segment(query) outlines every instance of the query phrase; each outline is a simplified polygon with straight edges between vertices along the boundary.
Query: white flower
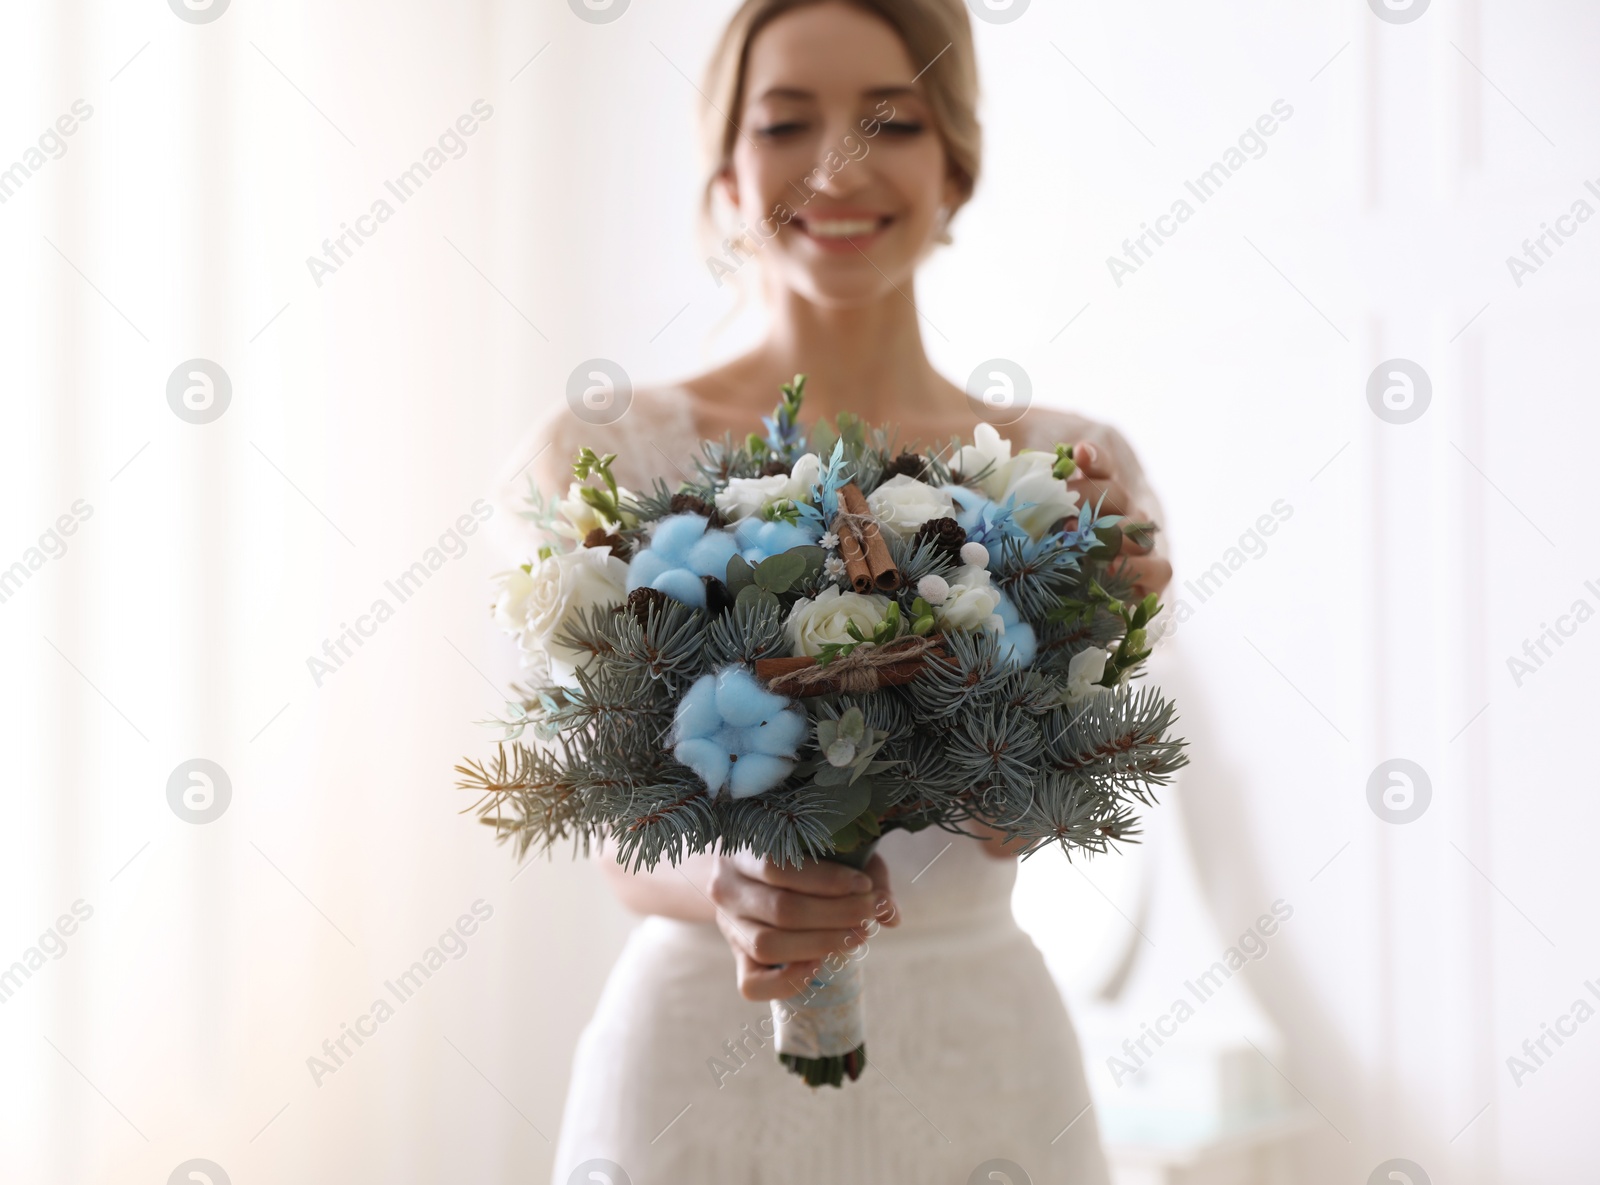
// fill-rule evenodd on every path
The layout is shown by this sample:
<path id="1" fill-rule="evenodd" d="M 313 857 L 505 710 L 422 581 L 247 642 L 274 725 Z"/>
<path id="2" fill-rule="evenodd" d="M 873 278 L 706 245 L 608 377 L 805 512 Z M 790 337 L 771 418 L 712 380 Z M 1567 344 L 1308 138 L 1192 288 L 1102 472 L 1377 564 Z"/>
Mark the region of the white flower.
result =
<path id="1" fill-rule="evenodd" d="M 1097 685 L 1097 681 L 1103 676 L 1109 652 L 1093 646 L 1073 656 L 1069 663 L 1067 693 L 1067 702 L 1077 702 L 1107 692 L 1107 688 Z"/>
<path id="2" fill-rule="evenodd" d="M 942 628 L 972 631 L 995 628 L 996 612 L 1001 600 L 1001 592 L 991 586 L 989 571 L 969 565 L 957 570 L 949 581 L 947 597 L 934 614 Z"/>
<path id="3" fill-rule="evenodd" d="M 1011 460 L 1011 442 L 1001 437 L 995 428 L 987 423 L 979 423 L 974 430 L 974 443 L 957 451 L 950 466 L 965 478 L 971 479 L 983 474 L 977 485 L 994 501 L 1003 501 L 1004 473 Z"/>
<path id="4" fill-rule="evenodd" d="M 1002 504 L 1011 498 L 1015 507 L 1014 521 L 1034 539 L 1039 539 L 1052 524 L 1077 512 L 1077 495 L 1052 473 L 1056 460 L 1054 453 L 1026 449 L 1013 457 L 1009 440 L 1001 438 L 993 426 L 982 422 L 974 429 L 974 444 L 958 451 L 952 463 L 953 469 L 968 477 L 982 476 L 977 482 L 978 488 L 994 502 Z"/>
<path id="5" fill-rule="evenodd" d="M 839 538 L 837 534 L 830 531 L 823 533 L 817 544 L 826 550 L 833 550 L 839 546 Z"/>
<path id="6" fill-rule="evenodd" d="M 938 606 L 944 604 L 950 593 L 950 585 L 944 578 L 936 574 L 930 574 L 921 578 L 917 585 L 917 594 L 931 606 Z"/>
<path id="7" fill-rule="evenodd" d="M 868 508 L 881 525 L 902 538 L 912 535 L 928 520 L 954 516 L 951 495 L 941 489 L 927 484 L 902 473 L 882 484 L 867 497 Z"/>
<path id="8" fill-rule="evenodd" d="M 1069 489 L 1064 481 L 1053 476 L 1052 472 L 1056 459 L 1053 453 L 1029 450 L 1017 455 L 1006 468 L 1004 489 L 997 500 L 1003 503 L 1010 497 L 1016 509 L 1012 519 L 1036 541 L 1055 523 L 1077 512 L 1077 494 Z"/>
<path id="9" fill-rule="evenodd" d="M 870 637 L 873 631 L 884 619 L 889 602 L 885 596 L 841 592 L 837 586 L 830 586 L 813 599 L 802 599 L 795 604 L 786 621 L 785 627 L 795 655 L 819 655 L 825 644 L 849 644 L 857 641 L 848 633 L 848 626 L 853 622 L 864 637 Z"/>
<path id="10" fill-rule="evenodd" d="M 575 481 L 569 487 L 566 497 L 556 504 L 556 511 L 566 522 L 555 522 L 554 527 L 557 534 L 581 542 L 593 528 L 603 528 L 609 533 L 612 528 L 582 497 L 581 490 L 586 487 Z M 634 496 L 625 488 L 619 486 L 618 493 L 619 501 L 631 500 Z M 625 525 L 633 525 L 633 516 L 623 513 Z"/>
<path id="11" fill-rule="evenodd" d="M 535 564 L 527 574 L 519 569 L 497 575 L 498 594 L 494 609 L 495 621 L 517 638 L 527 662 L 546 656 L 551 660 L 552 673 L 561 678 L 585 662 L 588 656 L 562 646 L 555 640 L 580 610 L 623 603 L 626 595 L 627 565 L 613 556 L 606 546 L 555 554 Z"/>
<path id="12" fill-rule="evenodd" d="M 730 479 L 726 488 L 715 495 L 715 506 L 729 522 L 736 522 L 760 513 L 775 503 L 787 501 L 810 502 L 813 488 L 820 477 L 821 463 L 816 454 L 808 453 L 797 459 L 788 475 L 781 474 L 765 477 Z"/>
<path id="13" fill-rule="evenodd" d="M 846 574 L 847 567 L 843 559 L 837 556 L 829 556 L 824 561 L 823 568 L 824 574 L 831 579 L 838 579 Z"/>
<path id="14" fill-rule="evenodd" d="M 963 544 L 959 550 L 959 557 L 964 565 L 981 569 L 986 569 L 990 561 L 990 556 L 987 548 L 980 542 L 970 541 Z"/>

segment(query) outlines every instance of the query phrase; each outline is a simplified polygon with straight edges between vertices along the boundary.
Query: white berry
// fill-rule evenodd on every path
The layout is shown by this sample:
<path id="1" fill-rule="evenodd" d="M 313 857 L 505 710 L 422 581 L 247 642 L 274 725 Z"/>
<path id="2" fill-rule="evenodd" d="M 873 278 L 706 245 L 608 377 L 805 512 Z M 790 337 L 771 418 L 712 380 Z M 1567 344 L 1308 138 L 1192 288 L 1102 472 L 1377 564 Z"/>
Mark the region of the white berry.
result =
<path id="1" fill-rule="evenodd" d="M 948 582 L 942 577 L 936 574 L 929 574 L 921 578 L 917 585 L 917 591 L 920 597 L 931 605 L 937 606 L 944 604 L 948 597 L 950 591 Z"/>
<path id="2" fill-rule="evenodd" d="M 990 561 L 990 555 L 988 550 L 983 544 L 976 542 L 968 542 L 963 544 L 959 552 L 960 558 L 965 565 L 981 569 L 986 569 Z"/>

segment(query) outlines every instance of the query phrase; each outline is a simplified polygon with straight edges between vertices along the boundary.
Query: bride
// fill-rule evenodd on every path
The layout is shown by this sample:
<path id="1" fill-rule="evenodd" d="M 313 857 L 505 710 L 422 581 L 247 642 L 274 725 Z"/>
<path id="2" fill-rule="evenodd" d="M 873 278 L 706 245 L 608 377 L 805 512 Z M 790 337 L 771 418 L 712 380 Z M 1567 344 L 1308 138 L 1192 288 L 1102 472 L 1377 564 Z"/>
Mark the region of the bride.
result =
<path id="1" fill-rule="evenodd" d="M 645 918 L 632 933 L 576 1050 L 553 1181 L 646 1185 L 829 1183 L 1105 1182 L 1107 1177 L 1075 1035 L 1045 963 L 1010 913 L 1016 862 L 1006 846 L 974 825 L 973 834 L 891 831 L 863 874 L 829 862 L 790 870 L 744 856 L 702 855 L 632 875 L 602 851 L 602 867 L 622 904 Z M 724 263 L 757 271 L 771 316 L 769 334 L 755 351 L 677 387 L 638 394 L 619 414 L 564 407 L 532 437 L 543 452 L 506 499 L 522 494 L 529 472 L 544 491 L 565 490 L 580 445 L 618 454 L 617 477 L 634 490 L 686 476 L 701 439 L 746 434 L 773 405 L 781 382 L 806 373 L 806 417 L 852 412 L 872 423 L 898 424 L 907 447 L 968 437 L 986 411 L 931 367 L 921 341 L 913 277 L 975 188 L 980 154 L 974 45 L 962 0 L 745 0 L 717 48 L 705 94 L 712 167 L 706 199 L 723 198 L 743 225 Z M 870 1061 L 859 1082 L 811 1090 L 777 1062 L 767 1001 L 793 996 L 830 952 L 852 949 L 865 936 Z M 1148 519 L 1157 510 L 1132 451 L 1114 430 L 1065 413 L 1030 408 L 1003 430 L 1017 448 L 1077 444 L 1075 490 L 1111 511 Z M 1160 592 L 1171 576 L 1165 558 L 1127 546 L 1123 558 L 1145 592 Z"/>

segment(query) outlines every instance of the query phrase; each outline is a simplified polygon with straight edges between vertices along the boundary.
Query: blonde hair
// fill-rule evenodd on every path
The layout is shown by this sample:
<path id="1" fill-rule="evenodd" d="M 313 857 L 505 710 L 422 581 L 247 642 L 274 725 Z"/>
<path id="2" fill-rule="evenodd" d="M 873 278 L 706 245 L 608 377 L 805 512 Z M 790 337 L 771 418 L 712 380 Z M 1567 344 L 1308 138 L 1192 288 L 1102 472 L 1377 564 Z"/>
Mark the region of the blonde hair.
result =
<path id="1" fill-rule="evenodd" d="M 821 3 L 839 2 L 878 18 L 894 30 L 906 46 L 915 67 L 923 71 L 919 79 L 947 157 L 950 178 L 955 182 L 958 197 L 949 212 L 951 216 L 973 195 L 979 173 L 982 139 L 977 113 L 978 79 L 970 21 L 963 0 L 745 0 L 731 19 L 715 51 L 708 70 L 702 112 L 704 138 L 712 166 L 704 192 L 705 212 L 710 213 L 716 182 L 731 169 L 751 44 L 762 29 L 786 13 Z"/>

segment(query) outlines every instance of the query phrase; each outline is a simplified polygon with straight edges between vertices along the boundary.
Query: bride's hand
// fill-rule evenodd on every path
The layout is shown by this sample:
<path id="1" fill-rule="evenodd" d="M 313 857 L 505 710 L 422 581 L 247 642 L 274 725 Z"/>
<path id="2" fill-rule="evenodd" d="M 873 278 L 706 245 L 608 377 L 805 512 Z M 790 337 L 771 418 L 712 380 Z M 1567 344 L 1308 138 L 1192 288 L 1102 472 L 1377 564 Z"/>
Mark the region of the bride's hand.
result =
<path id="1" fill-rule="evenodd" d="M 1149 515 L 1133 504 L 1128 490 L 1120 479 L 1108 450 L 1088 442 L 1081 442 L 1074 447 L 1073 454 L 1078 469 L 1068 478 L 1068 488 L 1080 494 L 1080 505 L 1098 506 L 1100 513 L 1122 515 L 1132 522 L 1149 521 Z M 1172 566 L 1165 558 L 1152 554 L 1149 546 L 1139 546 L 1124 534 L 1121 550 L 1112 567 L 1113 573 L 1128 572 L 1134 576 L 1134 594 L 1139 598 L 1151 593 L 1160 594 L 1171 581 Z"/>
<path id="2" fill-rule="evenodd" d="M 830 954 L 848 955 L 869 935 L 874 923 L 893 927 L 899 920 L 883 858 L 875 853 L 862 874 L 836 861 L 812 861 L 796 869 L 741 853 L 734 856 L 715 856 L 708 893 L 717 908 L 716 921 L 735 956 L 739 992 L 748 1000 L 783 999 L 797 994 Z"/>

